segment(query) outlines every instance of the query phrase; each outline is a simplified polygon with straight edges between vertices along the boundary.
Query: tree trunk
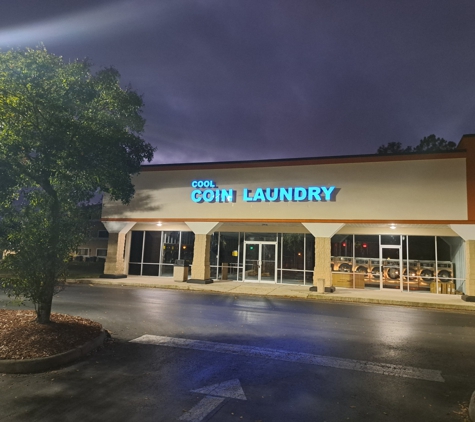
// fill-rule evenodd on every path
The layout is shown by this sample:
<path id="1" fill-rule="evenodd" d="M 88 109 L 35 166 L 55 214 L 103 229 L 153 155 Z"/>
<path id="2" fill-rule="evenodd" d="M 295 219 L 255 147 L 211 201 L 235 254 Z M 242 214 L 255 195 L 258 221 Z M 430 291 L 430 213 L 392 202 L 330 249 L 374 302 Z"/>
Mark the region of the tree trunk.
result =
<path id="1" fill-rule="evenodd" d="M 50 323 L 50 318 L 52 305 L 53 295 L 53 291 L 49 294 L 44 295 L 49 297 L 45 297 L 42 301 L 38 303 L 36 312 L 37 314 L 37 319 L 36 321 L 40 324 L 46 324 Z"/>
<path id="2" fill-rule="evenodd" d="M 50 238 L 47 246 L 49 251 L 49 256 L 47 259 L 47 266 L 49 267 L 48 276 L 48 280 L 43 286 L 37 306 L 37 322 L 40 324 L 47 324 L 51 322 L 50 320 L 53 296 L 54 296 L 54 289 L 57 281 L 56 278 L 57 253 L 59 242 L 59 227 L 60 205 L 58 199 L 57 194 L 51 186 L 48 180 L 43 187 L 50 196 L 52 200 L 50 211 L 51 213 L 51 227 Z"/>

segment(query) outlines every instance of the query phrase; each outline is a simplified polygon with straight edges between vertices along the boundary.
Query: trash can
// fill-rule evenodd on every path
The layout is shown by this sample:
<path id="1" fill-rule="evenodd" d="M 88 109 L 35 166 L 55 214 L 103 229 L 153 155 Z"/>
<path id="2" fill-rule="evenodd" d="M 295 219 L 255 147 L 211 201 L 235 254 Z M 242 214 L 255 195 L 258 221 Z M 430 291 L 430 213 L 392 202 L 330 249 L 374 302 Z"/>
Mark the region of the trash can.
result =
<path id="1" fill-rule="evenodd" d="M 175 283 L 176 282 L 185 282 L 188 280 L 189 266 L 189 261 L 185 260 L 176 260 L 174 266 L 173 275 Z"/>

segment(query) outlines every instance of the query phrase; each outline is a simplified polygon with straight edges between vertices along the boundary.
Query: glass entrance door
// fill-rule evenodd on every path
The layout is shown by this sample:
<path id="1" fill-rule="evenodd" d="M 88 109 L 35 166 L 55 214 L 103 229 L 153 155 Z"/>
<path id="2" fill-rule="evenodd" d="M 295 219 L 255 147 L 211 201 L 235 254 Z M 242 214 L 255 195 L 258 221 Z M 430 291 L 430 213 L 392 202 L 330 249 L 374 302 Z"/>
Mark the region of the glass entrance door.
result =
<path id="1" fill-rule="evenodd" d="M 381 270 L 380 285 L 381 289 L 394 289 L 402 291 L 402 263 L 401 246 L 381 246 L 380 253 L 380 266 Z"/>
<path id="2" fill-rule="evenodd" d="M 244 281 L 276 283 L 276 250 L 277 244 L 274 242 L 245 242 L 244 264 Z"/>

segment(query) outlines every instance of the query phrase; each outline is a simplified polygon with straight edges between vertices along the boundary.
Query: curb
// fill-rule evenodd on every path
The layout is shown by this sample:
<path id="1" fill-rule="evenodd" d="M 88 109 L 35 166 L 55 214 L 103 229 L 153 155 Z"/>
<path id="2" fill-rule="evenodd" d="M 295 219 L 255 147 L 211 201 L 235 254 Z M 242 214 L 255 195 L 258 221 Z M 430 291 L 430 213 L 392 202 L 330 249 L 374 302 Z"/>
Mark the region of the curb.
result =
<path id="1" fill-rule="evenodd" d="M 430 309 L 448 310 L 472 312 L 475 312 L 475 307 L 467 307 L 462 304 L 460 305 L 430 303 L 426 302 L 416 302 L 399 300 L 367 298 L 361 298 L 357 297 L 353 298 L 337 296 L 332 296 L 328 294 L 324 295 L 310 294 L 306 297 L 309 299 L 332 302 L 355 303 L 377 304 L 384 305 L 389 305 Z"/>
<path id="2" fill-rule="evenodd" d="M 83 345 L 63 353 L 51 356 L 41 358 L 18 360 L 0 360 L 0 373 L 11 374 L 26 374 L 44 372 L 55 369 L 70 363 L 76 360 L 102 345 L 106 337 L 106 332 L 102 329 L 99 336 Z"/>
<path id="3" fill-rule="evenodd" d="M 280 294 L 267 294 L 247 292 L 220 291 L 216 290 L 202 290 L 192 285 L 171 284 L 163 285 L 140 283 L 129 283 L 126 281 L 108 281 L 101 279 L 100 281 L 88 279 L 69 279 L 66 284 L 105 285 L 123 287 L 152 288 L 198 292 L 202 292 L 214 294 L 223 294 L 232 295 L 270 297 L 318 301 L 348 303 L 374 304 L 422 308 L 429 309 L 448 310 L 468 312 L 475 312 L 475 306 L 472 306 L 461 300 L 459 305 L 439 303 L 417 302 L 392 299 L 381 299 L 357 297 L 349 297 L 335 296 L 331 294 L 308 293 L 302 295 Z"/>
<path id="4" fill-rule="evenodd" d="M 471 421 L 475 422 L 475 390 L 472 394 L 471 399 L 469 405 L 469 417 Z"/>

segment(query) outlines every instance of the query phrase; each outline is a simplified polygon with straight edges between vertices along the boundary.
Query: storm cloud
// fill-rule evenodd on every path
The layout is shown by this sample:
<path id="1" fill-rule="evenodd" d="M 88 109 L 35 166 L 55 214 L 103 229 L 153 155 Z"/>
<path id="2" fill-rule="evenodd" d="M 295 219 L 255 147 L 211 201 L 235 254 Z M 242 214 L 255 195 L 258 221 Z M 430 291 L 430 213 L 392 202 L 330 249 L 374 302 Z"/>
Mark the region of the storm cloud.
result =
<path id="1" fill-rule="evenodd" d="M 247 0 L 83 1 L 79 4 L 49 0 L 3 0 L 0 9 L 0 48 L 35 46 L 43 42 L 50 52 L 62 55 L 66 60 L 88 57 L 99 67 L 114 66 L 120 71 L 124 85 L 129 84 L 145 98 L 144 116 L 147 120 L 145 139 L 157 147 L 155 163 L 243 160 L 375 153 L 379 145 L 392 141 L 415 145 L 422 137 L 433 134 L 458 143 L 463 133 L 475 133 L 475 2 L 468 0 L 451 1 L 431 0 L 394 1 L 390 0 L 344 1 L 303 0 L 291 1 Z"/>

